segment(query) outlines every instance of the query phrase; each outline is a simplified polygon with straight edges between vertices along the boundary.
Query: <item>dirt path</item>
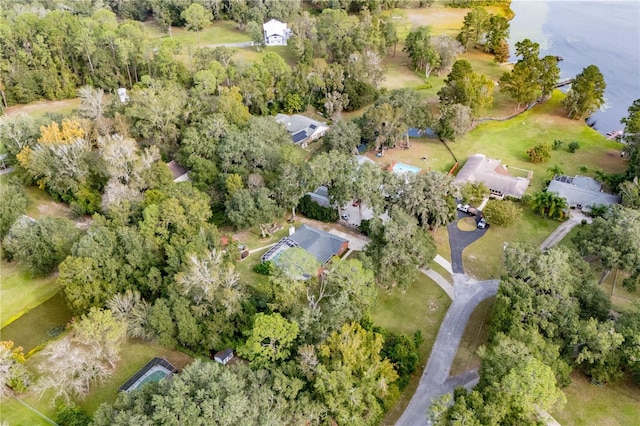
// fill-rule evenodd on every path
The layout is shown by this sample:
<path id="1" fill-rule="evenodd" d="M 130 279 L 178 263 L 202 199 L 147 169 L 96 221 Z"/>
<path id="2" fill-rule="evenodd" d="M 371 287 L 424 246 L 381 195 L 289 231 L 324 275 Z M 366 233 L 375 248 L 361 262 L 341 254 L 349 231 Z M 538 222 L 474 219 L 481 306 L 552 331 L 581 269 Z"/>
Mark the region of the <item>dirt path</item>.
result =
<path id="1" fill-rule="evenodd" d="M 69 99 L 57 101 L 38 101 L 27 104 L 16 105 L 9 107 L 5 110 L 5 115 L 8 116 L 14 115 L 22 113 L 28 114 L 52 112 L 55 112 L 59 110 L 77 108 L 80 103 L 80 98 L 72 98 L 74 99 Z"/>

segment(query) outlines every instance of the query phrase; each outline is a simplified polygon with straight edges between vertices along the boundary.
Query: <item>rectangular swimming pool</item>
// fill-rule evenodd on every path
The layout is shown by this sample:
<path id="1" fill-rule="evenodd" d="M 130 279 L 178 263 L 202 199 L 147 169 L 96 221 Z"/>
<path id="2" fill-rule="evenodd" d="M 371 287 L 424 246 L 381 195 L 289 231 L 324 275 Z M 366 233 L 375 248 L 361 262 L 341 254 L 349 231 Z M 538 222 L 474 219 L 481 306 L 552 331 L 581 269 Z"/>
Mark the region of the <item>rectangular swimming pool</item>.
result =
<path id="1" fill-rule="evenodd" d="M 119 390 L 127 392 L 137 389 L 148 383 L 153 383 L 158 382 L 163 379 L 170 376 L 177 371 L 173 365 L 166 360 L 156 357 L 151 360 L 127 381 Z"/>
<path id="2" fill-rule="evenodd" d="M 412 173 L 416 174 L 420 172 L 421 170 L 420 168 L 403 163 L 399 162 L 394 165 L 392 170 L 395 172 L 406 173 Z"/>

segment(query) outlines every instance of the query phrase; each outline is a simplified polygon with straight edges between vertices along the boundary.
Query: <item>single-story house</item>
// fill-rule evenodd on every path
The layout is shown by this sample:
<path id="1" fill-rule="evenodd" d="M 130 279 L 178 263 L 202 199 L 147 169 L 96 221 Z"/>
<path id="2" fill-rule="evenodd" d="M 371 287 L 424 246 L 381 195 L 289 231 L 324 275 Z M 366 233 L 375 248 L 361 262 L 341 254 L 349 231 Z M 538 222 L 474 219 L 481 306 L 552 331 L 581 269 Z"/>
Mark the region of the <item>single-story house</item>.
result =
<path id="1" fill-rule="evenodd" d="M 234 355 L 234 353 L 232 349 L 228 348 L 229 349 L 222 350 L 218 352 L 214 355 L 214 360 L 219 363 L 226 365 L 229 361 L 233 359 Z"/>
<path id="2" fill-rule="evenodd" d="M 497 197 L 510 196 L 516 198 L 521 198 L 524 194 L 530 183 L 531 172 L 529 172 L 529 178 L 517 177 L 512 175 L 509 171 L 506 165 L 501 164 L 501 160 L 491 159 L 481 154 L 475 154 L 470 156 L 455 178 L 455 182 L 459 184 L 481 182 L 485 184 L 493 196 Z"/>
<path id="3" fill-rule="evenodd" d="M 271 20 L 263 24 L 263 30 L 264 42 L 266 46 L 286 46 L 288 38 L 291 38 L 292 32 L 288 27 L 287 29 L 287 24 L 282 22 L 275 19 L 271 19 Z"/>
<path id="4" fill-rule="evenodd" d="M 188 174 L 188 170 L 183 167 L 179 164 L 178 164 L 176 160 L 172 160 L 167 164 L 172 174 L 174 182 L 182 182 L 190 180 Z"/>
<path id="5" fill-rule="evenodd" d="M 331 202 L 329 197 L 328 188 L 325 186 L 320 186 L 313 192 L 308 192 L 304 195 L 309 195 L 311 199 L 319 205 L 326 208 L 335 207 L 335 204 Z"/>
<path id="6" fill-rule="evenodd" d="M 578 175 L 574 177 L 560 175 L 556 175 L 549 184 L 547 191 L 554 192 L 566 200 L 569 207 L 579 209 L 586 213 L 590 212 L 591 208 L 595 206 L 611 206 L 609 205 L 620 203 L 621 199 L 619 196 L 603 192 L 601 183 L 592 178 Z"/>
<path id="7" fill-rule="evenodd" d="M 292 115 L 278 114 L 275 118 L 278 123 L 283 124 L 290 135 L 291 135 L 293 143 L 303 148 L 306 148 L 309 142 L 317 139 L 323 136 L 329 127 L 326 123 L 320 122 L 299 114 Z"/>
<path id="8" fill-rule="evenodd" d="M 303 224 L 296 230 L 287 237 L 283 238 L 266 252 L 261 258 L 262 262 L 273 260 L 277 260 L 279 254 L 287 249 L 296 247 L 304 249 L 315 257 L 322 266 L 330 261 L 332 257 L 342 255 L 348 248 L 348 241 L 335 235 L 329 233 Z"/>

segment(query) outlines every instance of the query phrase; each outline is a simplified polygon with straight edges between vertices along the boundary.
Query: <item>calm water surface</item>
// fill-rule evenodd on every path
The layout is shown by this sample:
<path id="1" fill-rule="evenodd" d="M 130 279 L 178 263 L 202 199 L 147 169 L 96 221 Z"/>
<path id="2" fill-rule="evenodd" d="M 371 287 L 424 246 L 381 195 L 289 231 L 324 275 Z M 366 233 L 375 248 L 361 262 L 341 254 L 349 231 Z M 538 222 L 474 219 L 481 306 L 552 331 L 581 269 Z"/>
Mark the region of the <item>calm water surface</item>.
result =
<path id="1" fill-rule="evenodd" d="M 558 55 L 565 59 L 559 63 L 561 70 L 561 78 L 572 78 L 586 67 L 592 64 L 597 66 L 603 75 L 607 86 L 605 94 L 606 105 L 589 119 L 596 129 L 604 133 L 623 128 L 619 120 L 627 115 L 627 110 L 634 100 L 640 98 L 640 0 L 612 1 L 602 0 L 594 1 L 514 0 L 511 7 L 516 16 L 511 22 L 511 35 L 510 39 L 511 51 L 515 52 L 515 43 L 527 37 L 541 45 L 541 55 Z"/>

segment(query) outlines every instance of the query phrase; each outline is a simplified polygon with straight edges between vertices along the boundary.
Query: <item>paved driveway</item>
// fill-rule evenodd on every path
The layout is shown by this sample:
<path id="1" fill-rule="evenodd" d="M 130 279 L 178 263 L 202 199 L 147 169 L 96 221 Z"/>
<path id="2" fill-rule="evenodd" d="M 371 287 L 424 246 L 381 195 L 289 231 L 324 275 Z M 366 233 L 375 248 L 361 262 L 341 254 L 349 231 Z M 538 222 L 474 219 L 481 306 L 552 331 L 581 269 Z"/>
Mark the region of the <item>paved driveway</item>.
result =
<path id="1" fill-rule="evenodd" d="M 483 229 L 477 229 L 473 231 L 463 231 L 457 228 L 457 221 L 462 218 L 469 217 L 466 213 L 458 211 L 457 214 L 457 220 L 449 224 L 447 227 L 451 252 L 452 267 L 453 273 L 464 274 L 462 257 L 462 253 L 465 248 L 472 243 L 483 236 L 488 230 L 489 226 Z M 476 223 L 481 219 L 476 216 Z"/>
<path id="2" fill-rule="evenodd" d="M 468 320 L 472 312 L 480 302 L 496 294 L 499 280 L 491 280 L 478 282 L 462 274 L 454 274 L 454 286 L 455 298 L 449 308 L 441 325 L 440 329 L 418 387 L 408 406 L 396 424 L 398 426 L 425 426 L 429 424 L 426 417 L 426 413 L 434 397 L 447 393 L 453 392 L 454 388 L 461 385 L 472 386 L 477 382 L 477 375 L 472 372 L 465 375 L 449 378 L 449 373 Z"/>

